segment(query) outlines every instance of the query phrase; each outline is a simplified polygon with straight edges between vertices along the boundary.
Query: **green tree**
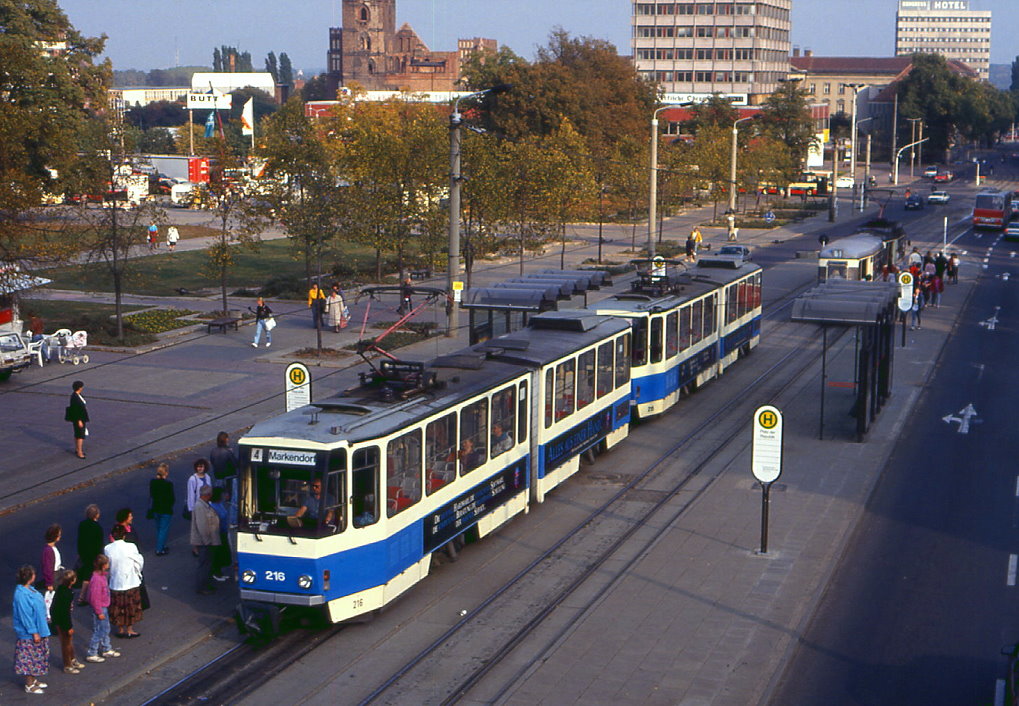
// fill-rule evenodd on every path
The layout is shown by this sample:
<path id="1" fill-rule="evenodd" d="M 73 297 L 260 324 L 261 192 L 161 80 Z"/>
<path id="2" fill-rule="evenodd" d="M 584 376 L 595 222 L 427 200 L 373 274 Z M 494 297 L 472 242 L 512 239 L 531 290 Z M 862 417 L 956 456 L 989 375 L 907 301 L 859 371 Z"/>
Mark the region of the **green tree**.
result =
<path id="1" fill-rule="evenodd" d="M 245 193 L 239 175 L 240 160 L 231 152 L 229 146 L 222 137 L 215 137 L 214 142 L 216 159 L 211 170 L 208 187 L 211 197 L 212 211 L 217 229 L 216 238 L 206 251 L 205 272 L 216 280 L 221 290 L 222 311 L 225 316 L 229 309 L 227 287 L 228 276 L 235 264 L 234 254 L 241 250 L 257 250 L 260 242 L 258 237 L 268 220 L 265 214 L 255 206 Z"/>
<path id="2" fill-rule="evenodd" d="M 733 122 L 739 118 L 739 111 L 733 106 L 731 101 L 717 94 L 713 94 L 706 100 L 695 104 L 691 109 L 692 117 L 687 125 L 692 133 L 696 134 L 701 127 L 708 126 L 724 127 L 731 126 Z"/>
<path id="3" fill-rule="evenodd" d="M 488 97 L 479 102 L 480 122 L 488 130 L 515 140 L 530 135 L 549 135 L 558 130 L 567 119 L 584 139 L 589 153 L 596 156 L 608 154 L 612 143 L 624 136 L 646 132 L 656 98 L 655 85 L 640 79 L 629 59 L 619 56 L 613 44 L 589 37 L 573 38 L 560 28 L 552 33 L 546 46 L 539 49 L 534 63 L 529 63 L 505 48 L 496 54 L 478 54 L 468 61 L 463 73 L 468 88 L 476 90 L 507 83 L 514 86 L 513 91 Z"/>
<path id="4" fill-rule="evenodd" d="M 1010 91 L 1015 92 L 1019 92 L 1019 55 L 1013 61 L 1011 65 L 1011 76 Z"/>
<path id="5" fill-rule="evenodd" d="M 330 90 L 328 76 L 323 73 L 306 81 L 302 90 L 302 97 L 305 102 L 324 100 L 335 100 L 336 96 L 335 92 Z"/>
<path id="6" fill-rule="evenodd" d="M 58 261 L 71 255 L 77 249 L 74 240 L 63 235 L 51 218 L 42 218 L 37 210 L 44 195 L 79 191 L 83 183 L 77 170 L 82 134 L 92 123 L 97 111 L 105 109 L 110 75 L 108 63 L 95 63 L 103 48 L 104 40 L 84 37 L 74 28 L 54 0 L 0 0 L 0 116 L 0 261 L 18 262 L 29 271 L 36 263 Z"/>
<path id="7" fill-rule="evenodd" d="M 381 279 L 381 256 L 383 252 L 395 252 L 402 273 L 407 246 L 443 193 L 448 172 L 448 148 L 444 126 L 434 106 L 397 98 L 382 102 L 345 102 L 325 128 L 337 138 L 329 142 L 340 173 L 363 205 L 362 218 L 357 219 L 358 237 L 376 250 L 376 276 Z"/>
<path id="8" fill-rule="evenodd" d="M 293 70 L 291 61 L 287 53 L 283 52 L 280 56 L 279 61 L 279 77 L 277 82 L 288 87 L 293 86 L 294 80 Z"/>
<path id="9" fill-rule="evenodd" d="M 265 188 L 259 199 L 261 213 L 276 220 L 283 228 L 294 250 L 295 257 L 304 261 L 306 280 L 311 283 L 313 274 L 322 275 L 322 262 L 331 242 L 338 238 L 343 218 L 352 213 L 346 193 L 337 186 L 339 179 L 330 160 L 322 134 L 305 114 L 303 101 L 295 95 L 276 113 L 265 121 L 261 142 L 261 156 L 266 157 Z M 322 347 L 321 329 L 317 327 L 317 345 L 320 352 Z"/>
<path id="10" fill-rule="evenodd" d="M 279 83 L 279 68 L 276 55 L 273 51 L 270 51 L 265 61 L 265 71 L 272 75 L 274 82 Z"/>
<path id="11" fill-rule="evenodd" d="M 815 128 L 808 104 L 808 94 L 794 81 L 780 83 L 779 88 L 770 95 L 764 104 L 756 123 L 758 129 L 761 133 L 786 145 L 790 152 L 797 169 L 806 160 L 808 149 L 815 140 Z"/>

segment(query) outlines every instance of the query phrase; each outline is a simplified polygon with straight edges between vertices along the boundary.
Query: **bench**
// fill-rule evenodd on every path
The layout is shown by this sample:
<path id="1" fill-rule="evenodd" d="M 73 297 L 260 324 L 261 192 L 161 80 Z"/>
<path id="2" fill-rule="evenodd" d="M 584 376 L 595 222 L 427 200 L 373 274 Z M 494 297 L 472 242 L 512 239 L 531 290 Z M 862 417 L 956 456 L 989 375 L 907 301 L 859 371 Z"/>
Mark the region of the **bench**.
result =
<path id="1" fill-rule="evenodd" d="M 208 333 L 211 334 L 214 328 L 218 328 L 221 333 L 226 333 L 227 327 L 231 327 L 235 330 L 239 330 L 240 318 L 226 317 L 220 317 L 207 322 Z"/>
<path id="2" fill-rule="evenodd" d="M 410 271 L 409 275 L 412 280 L 420 280 L 430 278 L 432 275 L 431 269 L 417 269 Z"/>

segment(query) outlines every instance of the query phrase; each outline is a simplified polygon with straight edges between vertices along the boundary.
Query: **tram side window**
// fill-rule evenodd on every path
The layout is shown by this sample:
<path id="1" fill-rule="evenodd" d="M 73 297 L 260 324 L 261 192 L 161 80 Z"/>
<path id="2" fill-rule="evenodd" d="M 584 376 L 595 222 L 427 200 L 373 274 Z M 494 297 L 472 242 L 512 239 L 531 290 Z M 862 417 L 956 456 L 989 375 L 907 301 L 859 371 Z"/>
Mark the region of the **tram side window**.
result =
<path id="1" fill-rule="evenodd" d="M 379 449 L 377 445 L 356 450 L 352 455 L 352 501 L 353 523 L 354 527 L 362 527 L 371 525 L 376 523 L 379 517 L 378 498 Z"/>
<path id="2" fill-rule="evenodd" d="M 406 433 L 390 441 L 387 446 L 387 516 L 392 517 L 418 502 L 421 497 L 421 430 L 417 429 Z"/>
<path id="3" fill-rule="evenodd" d="M 559 364 L 556 369 L 555 402 L 555 421 L 558 422 L 573 413 L 575 404 L 575 363 L 572 359 Z"/>
<path id="4" fill-rule="evenodd" d="M 667 316 L 666 323 L 666 354 L 668 358 L 674 357 L 679 352 L 678 316 L 678 312 L 674 311 Z"/>
<path id="5" fill-rule="evenodd" d="M 527 381 L 523 381 L 519 384 L 518 407 L 518 432 L 517 437 L 518 443 L 522 443 L 527 440 L 528 422 L 528 406 Z"/>
<path id="6" fill-rule="evenodd" d="M 425 452 L 426 474 L 426 493 L 430 495 L 434 491 L 454 480 L 456 476 L 456 414 L 452 413 L 430 423 L 426 427 L 426 442 Z"/>
<path id="7" fill-rule="evenodd" d="M 595 379 L 596 375 L 595 362 L 595 352 L 593 349 L 582 354 L 578 358 L 577 397 L 577 406 L 578 410 L 584 408 L 594 400 L 595 392 Z"/>
<path id="8" fill-rule="evenodd" d="M 705 337 L 709 336 L 716 332 L 716 318 L 717 296 L 712 294 L 704 299 L 704 308 L 703 313 L 704 323 L 703 328 Z"/>
<path id="9" fill-rule="evenodd" d="M 725 324 L 731 324 L 738 316 L 737 285 L 732 284 L 725 287 Z"/>
<path id="10" fill-rule="evenodd" d="M 615 386 L 617 389 L 623 385 L 629 383 L 631 374 L 630 357 L 630 347 L 631 343 L 629 333 L 617 338 L 615 342 Z"/>
<path id="11" fill-rule="evenodd" d="M 341 531 L 346 527 L 345 506 L 346 495 L 345 488 L 346 460 L 346 451 L 341 449 L 330 453 L 323 491 L 325 498 L 324 508 L 326 512 L 323 516 L 325 524 L 331 525 L 334 531 Z"/>
<path id="12" fill-rule="evenodd" d="M 662 360 L 663 350 L 663 318 L 660 316 L 656 316 L 651 319 L 650 328 L 650 358 L 652 363 L 657 363 Z"/>
<path id="13" fill-rule="evenodd" d="M 738 283 L 739 287 L 739 317 L 742 317 L 746 315 L 750 309 L 750 284 L 748 280 L 743 280 Z"/>
<path id="14" fill-rule="evenodd" d="M 553 421 L 553 406 L 554 384 L 554 370 L 550 368 L 546 370 L 544 388 L 544 424 L 545 428 L 550 427 Z"/>
<path id="15" fill-rule="evenodd" d="M 762 297 L 762 274 L 759 272 L 754 275 L 754 288 L 755 294 L 753 302 L 753 308 L 756 309 L 761 307 L 763 298 Z"/>
<path id="16" fill-rule="evenodd" d="M 690 305 L 684 305 L 680 311 L 679 340 L 680 350 L 685 351 L 691 344 L 691 309 Z"/>
<path id="17" fill-rule="evenodd" d="M 635 318 L 631 320 L 632 324 L 631 332 L 633 337 L 632 348 L 632 365 L 637 366 L 645 365 L 647 362 L 647 346 L 648 322 L 646 318 Z"/>
<path id="18" fill-rule="evenodd" d="M 703 300 L 696 300 L 691 307 L 691 344 L 697 344 L 703 337 Z"/>
<path id="19" fill-rule="evenodd" d="M 598 346 L 597 367 L 597 395 L 599 399 L 613 390 L 613 371 L 614 367 L 613 356 L 613 342 L 607 342 Z"/>
<path id="20" fill-rule="evenodd" d="M 514 435 L 516 406 L 515 401 L 515 388 L 511 386 L 492 395 L 492 418 L 490 448 L 490 453 L 493 458 L 513 448 L 515 444 Z"/>
<path id="21" fill-rule="evenodd" d="M 486 444 L 488 437 L 488 402 L 487 397 L 461 409 L 460 418 L 460 447 L 458 455 L 460 460 L 460 472 L 463 476 L 486 462 L 488 458 Z"/>

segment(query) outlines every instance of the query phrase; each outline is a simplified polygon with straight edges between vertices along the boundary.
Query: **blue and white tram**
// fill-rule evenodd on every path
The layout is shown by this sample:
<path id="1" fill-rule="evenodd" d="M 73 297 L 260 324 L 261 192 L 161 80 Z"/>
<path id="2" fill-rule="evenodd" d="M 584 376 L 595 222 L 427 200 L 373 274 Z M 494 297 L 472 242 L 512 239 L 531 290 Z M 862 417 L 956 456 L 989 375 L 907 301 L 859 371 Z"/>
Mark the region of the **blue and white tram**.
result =
<path id="1" fill-rule="evenodd" d="M 758 345 L 761 331 L 761 267 L 736 257 L 701 257 L 696 266 L 678 275 L 645 273 L 636 280 L 631 292 L 608 298 L 592 306 L 598 313 L 628 318 L 633 325 L 632 364 L 633 406 L 638 419 L 662 413 L 675 404 L 683 390 L 690 391 L 720 374 L 740 356 Z"/>
<path id="2" fill-rule="evenodd" d="M 383 362 L 376 374 L 362 375 L 362 384 L 340 395 L 255 425 L 239 442 L 242 458 L 237 559 L 241 584 L 241 619 L 251 628 L 282 606 L 320 607 L 334 623 L 380 609 L 428 574 L 432 552 L 445 548 L 452 556 L 468 534 L 481 538 L 534 503 L 577 470 L 580 455 L 593 448 L 607 448 L 626 438 L 630 413 L 630 327 L 628 321 L 576 309 L 533 316 L 528 328 L 425 363 Z"/>

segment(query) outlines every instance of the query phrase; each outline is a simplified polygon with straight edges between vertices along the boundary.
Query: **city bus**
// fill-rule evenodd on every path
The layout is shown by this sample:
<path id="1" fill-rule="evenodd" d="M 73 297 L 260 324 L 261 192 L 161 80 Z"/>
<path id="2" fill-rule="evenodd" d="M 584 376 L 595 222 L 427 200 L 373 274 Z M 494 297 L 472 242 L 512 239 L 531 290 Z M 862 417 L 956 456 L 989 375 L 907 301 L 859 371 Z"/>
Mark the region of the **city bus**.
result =
<path id="1" fill-rule="evenodd" d="M 1011 219 L 1011 193 L 1004 191 L 988 191 L 977 194 L 974 205 L 972 217 L 973 228 L 1003 229 Z"/>

